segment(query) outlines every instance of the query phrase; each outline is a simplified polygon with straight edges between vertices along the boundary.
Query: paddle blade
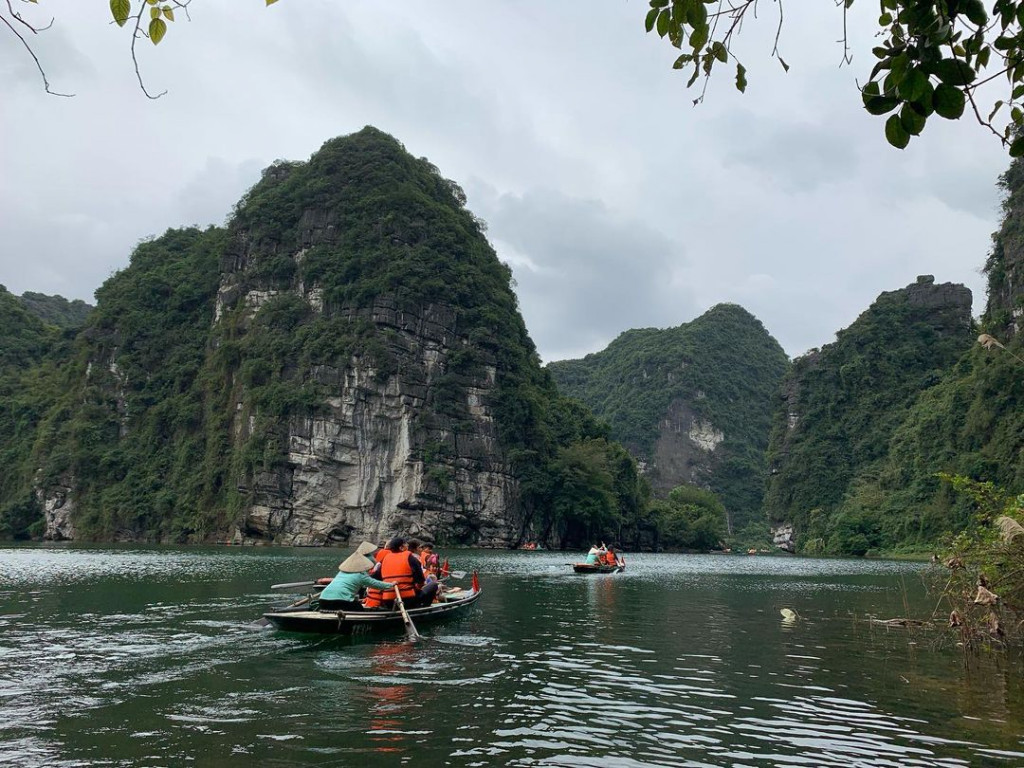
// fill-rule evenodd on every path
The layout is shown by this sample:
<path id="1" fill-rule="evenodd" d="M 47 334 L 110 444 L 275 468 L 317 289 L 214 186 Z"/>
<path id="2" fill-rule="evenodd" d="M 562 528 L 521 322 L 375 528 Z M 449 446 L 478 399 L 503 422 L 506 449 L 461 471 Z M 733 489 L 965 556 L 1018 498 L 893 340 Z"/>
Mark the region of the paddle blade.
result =
<path id="1" fill-rule="evenodd" d="M 304 581 L 302 582 L 284 583 L 271 585 L 271 590 L 280 590 L 298 588 L 308 587 L 316 585 L 318 581 Z"/>

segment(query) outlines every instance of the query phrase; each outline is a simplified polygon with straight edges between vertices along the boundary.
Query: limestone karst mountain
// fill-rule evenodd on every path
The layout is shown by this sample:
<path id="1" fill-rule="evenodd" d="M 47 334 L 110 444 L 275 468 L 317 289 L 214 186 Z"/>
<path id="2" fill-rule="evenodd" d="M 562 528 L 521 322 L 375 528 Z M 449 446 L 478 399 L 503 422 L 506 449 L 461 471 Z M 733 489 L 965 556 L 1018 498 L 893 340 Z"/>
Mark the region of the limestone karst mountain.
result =
<path id="1" fill-rule="evenodd" d="M 540 363 L 518 311 L 509 268 L 498 260 L 459 187 L 376 128 L 327 142 L 308 162 L 275 162 L 239 203 L 227 228 L 173 230 L 136 248 L 129 265 L 99 288 L 96 307 L 63 363 L 64 384 L 31 439 L 31 458 L 25 458 L 38 520 L 15 534 L 44 532 L 47 538 L 188 541 L 221 540 L 299 544 L 345 543 L 402 531 L 446 542 L 501 546 L 529 537 L 553 541 L 590 535 L 594 522 L 618 525 L 637 510 L 642 495 L 634 467 L 589 414 L 560 397 Z M 569 498 L 574 462 L 586 465 L 602 483 L 596 498 Z M 16 496 L 24 512 L 25 484 L 0 502 L 0 515 Z"/>
<path id="2" fill-rule="evenodd" d="M 656 492 L 663 494 L 680 484 L 694 484 L 714 491 L 724 502 L 733 532 L 762 520 L 761 505 L 766 469 L 764 458 L 771 426 L 771 411 L 779 384 L 789 362 L 783 350 L 754 316 L 738 305 L 721 304 L 688 323 L 669 329 L 636 329 L 623 333 L 605 349 L 579 360 L 553 362 L 548 367 L 563 392 L 582 401 L 610 424 L 612 436 L 623 443 L 640 461 Z"/>
<path id="3" fill-rule="evenodd" d="M 891 454 L 892 441 L 921 398 L 943 381 L 974 341 L 970 291 L 960 284 L 936 284 L 931 276 L 923 276 L 906 288 L 884 293 L 851 326 L 839 332 L 835 342 L 796 360 L 784 383 L 769 452 L 770 480 L 765 499 L 766 511 L 778 530 L 778 544 L 795 549 L 794 534 L 808 550 L 863 554 L 873 547 L 903 543 L 924 524 L 928 529 L 922 538 L 934 538 L 942 532 L 942 521 L 923 522 L 928 516 L 920 506 L 883 509 L 887 505 L 877 487 L 880 476 L 889 470 L 906 476 L 914 457 Z M 943 422 L 952 416 L 948 412 L 935 412 L 932 417 Z M 925 470 L 932 475 L 943 468 L 940 462 Z"/>

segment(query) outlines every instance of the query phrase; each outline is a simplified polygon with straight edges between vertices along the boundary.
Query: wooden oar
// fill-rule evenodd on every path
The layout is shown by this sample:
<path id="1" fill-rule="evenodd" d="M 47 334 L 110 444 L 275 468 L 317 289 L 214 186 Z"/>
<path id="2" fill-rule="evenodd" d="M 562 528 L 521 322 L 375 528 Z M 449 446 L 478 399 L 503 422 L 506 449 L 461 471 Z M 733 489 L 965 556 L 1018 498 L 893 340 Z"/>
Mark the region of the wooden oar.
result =
<path id="1" fill-rule="evenodd" d="M 406 631 L 409 640 L 414 642 L 421 638 L 414 625 L 405 607 L 398 587 L 396 585 L 395 590 L 395 604 L 398 608 L 401 614 Z"/>
<path id="2" fill-rule="evenodd" d="M 270 590 L 280 590 L 296 588 L 301 588 L 314 586 L 318 583 L 315 581 L 302 581 L 304 582 L 285 583 L 272 585 Z"/>

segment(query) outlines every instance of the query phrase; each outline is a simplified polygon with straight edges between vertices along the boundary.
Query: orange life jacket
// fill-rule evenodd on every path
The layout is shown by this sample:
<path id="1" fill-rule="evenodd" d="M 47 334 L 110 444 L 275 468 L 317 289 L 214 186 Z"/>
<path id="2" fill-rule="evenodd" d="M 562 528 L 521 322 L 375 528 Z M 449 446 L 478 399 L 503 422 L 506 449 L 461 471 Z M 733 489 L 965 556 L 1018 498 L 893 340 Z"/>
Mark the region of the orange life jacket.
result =
<path id="1" fill-rule="evenodd" d="M 610 552 L 606 552 L 604 556 L 605 563 L 609 565 L 617 565 L 616 557 L 614 553 Z"/>
<path id="2" fill-rule="evenodd" d="M 377 563 L 381 562 L 386 555 L 391 551 L 385 548 L 379 548 L 374 554 L 374 559 Z"/>
<path id="3" fill-rule="evenodd" d="M 413 572 L 410 560 L 410 555 L 407 551 L 395 552 L 388 551 L 382 559 L 379 580 L 384 581 L 398 585 L 399 591 L 403 599 L 412 598 L 416 593 L 413 582 Z M 381 590 L 374 588 L 368 588 L 367 597 L 363 604 L 367 607 L 378 607 L 385 601 L 395 600 L 395 590 Z"/>

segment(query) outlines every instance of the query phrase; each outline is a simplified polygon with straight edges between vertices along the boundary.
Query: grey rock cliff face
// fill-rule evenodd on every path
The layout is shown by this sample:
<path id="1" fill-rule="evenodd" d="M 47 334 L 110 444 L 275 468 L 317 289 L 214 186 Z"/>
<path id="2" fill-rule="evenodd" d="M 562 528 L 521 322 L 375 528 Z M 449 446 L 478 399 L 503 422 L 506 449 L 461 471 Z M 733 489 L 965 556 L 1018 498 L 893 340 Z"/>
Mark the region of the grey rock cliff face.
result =
<path id="1" fill-rule="evenodd" d="M 717 464 L 716 450 L 724 439 L 724 434 L 708 421 L 699 417 L 685 400 L 677 399 L 671 403 L 668 410 L 661 420 L 652 455 L 652 468 L 648 476 L 656 491 L 666 494 L 673 488 L 682 484 L 692 484 L 706 487 Z"/>
<path id="2" fill-rule="evenodd" d="M 290 419 L 287 428 L 287 452 L 279 466 L 256 474 L 242 491 L 252 500 L 231 538 L 236 543 L 270 542 L 291 545 L 341 545 L 367 540 L 379 541 L 397 533 L 488 547 L 510 546 L 518 539 L 518 486 L 510 466 L 506 463 L 491 410 L 491 400 L 496 384 L 496 367 L 486 364 L 480 377 L 466 382 L 464 411 L 460 418 L 437 414 L 429 405 L 436 380 L 447 371 L 451 354 L 468 342 L 455 331 L 455 312 L 449 307 L 402 308 L 392 297 L 380 297 L 370 309 L 348 312 L 371 322 L 389 338 L 390 352 L 398 359 L 398 373 L 383 376 L 357 356 L 343 369 L 317 365 L 308 375 L 330 393 L 316 417 Z M 253 417 L 243 399 L 236 407 L 236 437 L 241 441 L 248 438 Z M 220 297 L 240 296 L 248 312 L 266 298 L 259 292 L 239 293 L 227 278 Z M 308 290 L 296 289 L 316 311 L 319 307 L 315 286 Z M 218 302 L 217 316 L 225 311 Z"/>

